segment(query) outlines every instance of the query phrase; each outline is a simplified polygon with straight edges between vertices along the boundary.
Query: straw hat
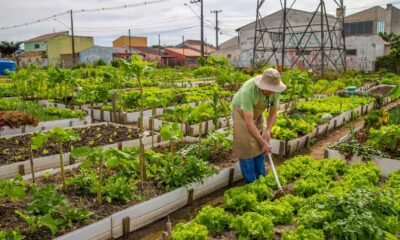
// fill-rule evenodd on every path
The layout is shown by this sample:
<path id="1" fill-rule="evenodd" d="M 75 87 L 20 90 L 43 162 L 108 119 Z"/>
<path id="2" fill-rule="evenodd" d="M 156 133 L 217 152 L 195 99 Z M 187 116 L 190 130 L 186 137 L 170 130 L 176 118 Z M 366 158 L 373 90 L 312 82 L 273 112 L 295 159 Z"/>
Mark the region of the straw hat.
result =
<path id="1" fill-rule="evenodd" d="M 265 70 L 263 74 L 256 77 L 255 78 L 255 83 L 259 88 L 263 90 L 267 90 L 273 92 L 281 92 L 285 90 L 286 89 L 286 85 L 281 81 L 281 77 L 280 73 L 276 69 L 270 68 L 266 70 Z"/>

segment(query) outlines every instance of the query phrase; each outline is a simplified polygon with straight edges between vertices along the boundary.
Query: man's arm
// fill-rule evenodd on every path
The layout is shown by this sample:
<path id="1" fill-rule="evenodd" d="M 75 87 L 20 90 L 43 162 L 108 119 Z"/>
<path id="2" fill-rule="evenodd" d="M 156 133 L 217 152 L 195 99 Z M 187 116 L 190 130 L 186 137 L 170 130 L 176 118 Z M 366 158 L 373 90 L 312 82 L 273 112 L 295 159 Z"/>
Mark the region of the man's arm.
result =
<path id="1" fill-rule="evenodd" d="M 253 112 L 243 112 L 243 116 L 247 127 L 252 136 L 257 140 L 261 147 L 262 146 L 263 153 L 268 153 L 271 151 L 269 143 L 266 142 L 255 125 L 254 123 L 253 116 Z"/>
<path id="2" fill-rule="evenodd" d="M 264 128 L 262 136 L 269 144 L 271 137 L 271 130 L 276 121 L 277 114 L 277 110 L 275 107 L 271 107 L 269 114 L 267 118 L 265 129 Z"/>

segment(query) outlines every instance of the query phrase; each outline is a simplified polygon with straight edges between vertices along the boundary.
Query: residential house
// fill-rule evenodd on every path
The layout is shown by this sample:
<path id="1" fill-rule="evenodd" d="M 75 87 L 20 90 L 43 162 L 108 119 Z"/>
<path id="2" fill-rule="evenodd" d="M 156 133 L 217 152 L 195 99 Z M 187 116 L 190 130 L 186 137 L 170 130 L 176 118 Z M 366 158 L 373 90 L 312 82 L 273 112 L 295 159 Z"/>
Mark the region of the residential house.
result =
<path id="1" fill-rule="evenodd" d="M 346 40 L 346 62 L 348 68 L 364 71 L 371 71 L 375 70 L 375 61 L 377 57 L 384 56 L 390 52 L 390 47 L 379 35 L 379 33 L 384 32 L 400 34 L 400 10 L 391 4 L 387 4 L 386 9 L 379 6 L 376 6 L 368 9 L 345 17 L 345 25 L 344 25 Z"/>
<path id="2" fill-rule="evenodd" d="M 181 43 L 176 46 L 178 48 L 182 48 L 194 50 L 200 52 L 201 52 L 201 41 L 199 40 L 185 40 L 185 41 Z M 209 55 L 216 51 L 216 49 L 213 45 L 206 43 L 204 43 L 204 49 L 205 55 Z"/>
<path id="3" fill-rule="evenodd" d="M 112 42 L 114 48 L 115 47 L 146 47 L 148 46 L 147 41 L 147 37 L 145 37 L 131 36 L 129 39 L 129 36 L 120 36 L 120 37 L 116 39 Z"/>
<path id="4" fill-rule="evenodd" d="M 67 67 L 72 65 L 72 35 L 71 37 L 67 31 L 65 32 L 59 32 L 42 35 L 31 39 L 24 42 L 25 52 L 37 52 L 41 53 L 48 65 L 59 65 Z M 93 37 L 85 36 L 74 36 L 74 45 L 76 54 L 85 49 L 92 47 L 94 43 Z"/>
<path id="5" fill-rule="evenodd" d="M 136 49 L 131 48 L 131 50 L 129 53 L 129 48 L 121 47 L 108 47 L 98 46 L 96 45 L 92 47 L 79 52 L 79 55 L 80 63 L 91 64 L 97 61 L 102 60 L 107 64 L 110 64 L 114 59 L 118 58 L 122 58 L 128 60 L 131 52 L 131 54 L 140 54 L 140 52 L 135 50 Z"/>
<path id="6" fill-rule="evenodd" d="M 142 55 L 144 60 L 152 62 L 159 62 L 161 66 L 173 66 L 175 56 L 169 55 L 165 53 L 163 49 L 158 48 L 142 47 L 133 47 L 132 49 L 136 51 L 141 55 Z"/>
<path id="7" fill-rule="evenodd" d="M 174 66 L 178 65 L 182 66 L 184 65 L 190 67 L 195 67 L 199 66 L 199 58 L 201 57 L 201 53 L 195 50 L 183 48 L 165 48 L 164 51 L 167 55 L 173 56 L 171 65 Z"/>

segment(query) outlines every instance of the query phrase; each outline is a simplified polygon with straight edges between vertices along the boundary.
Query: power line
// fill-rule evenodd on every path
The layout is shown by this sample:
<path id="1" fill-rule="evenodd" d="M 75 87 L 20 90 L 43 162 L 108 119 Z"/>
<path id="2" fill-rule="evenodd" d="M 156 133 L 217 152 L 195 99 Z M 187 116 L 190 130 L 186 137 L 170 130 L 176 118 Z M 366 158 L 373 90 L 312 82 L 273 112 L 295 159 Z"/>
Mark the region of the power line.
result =
<path id="1" fill-rule="evenodd" d="M 147 1 L 139 3 L 123 5 L 122 6 L 110 7 L 101 8 L 87 9 L 73 10 L 74 14 L 75 13 L 96 12 L 114 10 L 128 8 L 132 8 L 140 6 L 149 5 L 160 3 L 168 1 L 172 1 L 170 0 L 155 0 L 151 1 Z M 0 30 L 5 30 L 17 28 L 35 24 L 49 20 L 62 16 L 69 14 L 70 14 L 70 11 L 66 11 L 61 13 L 55 14 L 51 16 L 43 18 L 33 21 L 15 25 L 3 27 L 0 27 Z"/>

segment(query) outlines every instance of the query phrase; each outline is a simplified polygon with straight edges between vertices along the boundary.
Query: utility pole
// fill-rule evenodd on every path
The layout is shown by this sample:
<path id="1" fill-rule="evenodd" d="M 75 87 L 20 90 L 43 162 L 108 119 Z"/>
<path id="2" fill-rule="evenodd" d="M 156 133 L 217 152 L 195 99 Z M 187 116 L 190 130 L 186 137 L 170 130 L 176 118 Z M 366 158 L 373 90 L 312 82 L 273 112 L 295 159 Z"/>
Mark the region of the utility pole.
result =
<path id="1" fill-rule="evenodd" d="M 161 55 L 161 41 L 160 34 L 158 34 L 158 51 L 159 49 L 158 53 L 160 57 Z"/>
<path id="2" fill-rule="evenodd" d="M 201 11 L 200 17 L 201 21 L 201 55 L 203 58 L 205 54 L 204 53 L 204 8 L 203 1 L 205 0 L 190 0 L 190 3 L 199 3 L 200 1 L 201 7 L 200 5 Z"/>
<path id="3" fill-rule="evenodd" d="M 218 37 L 219 39 L 219 32 L 220 28 L 219 30 L 218 19 L 218 15 L 221 11 L 222 13 L 222 10 L 214 10 L 212 11 L 211 12 L 211 13 L 215 13 L 216 17 L 216 21 L 215 19 L 216 25 L 215 29 L 216 31 L 216 49 L 219 50 L 219 44 L 218 39 L 219 41 Z"/>
<path id="4" fill-rule="evenodd" d="M 129 59 L 131 59 L 131 53 L 132 55 L 131 48 L 131 29 L 129 29 L 128 32 L 128 43 L 129 47 L 128 45 L 129 49 Z"/>
<path id="5" fill-rule="evenodd" d="M 186 37 L 182 36 L 182 44 L 183 54 L 184 57 L 185 53 L 185 46 L 184 41 L 185 43 L 185 38 Z"/>
<path id="6" fill-rule="evenodd" d="M 75 48 L 74 33 L 73 16 L 73 12 L 74 11 L 70 10 L 71 26 L 72 43 L 72 66 L 74 66 L 76 62 L 75 55 Z"/>

